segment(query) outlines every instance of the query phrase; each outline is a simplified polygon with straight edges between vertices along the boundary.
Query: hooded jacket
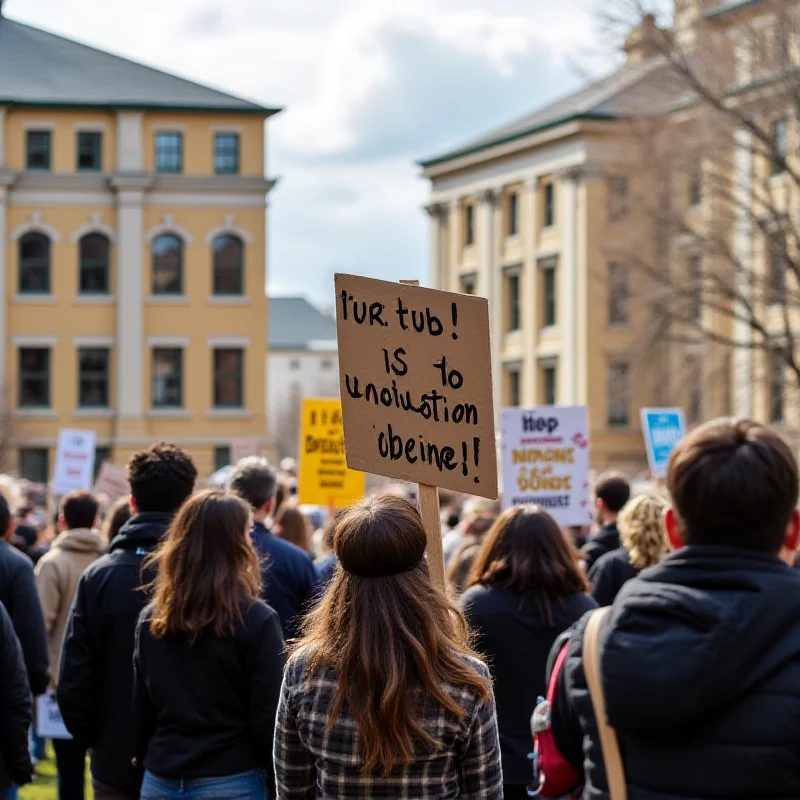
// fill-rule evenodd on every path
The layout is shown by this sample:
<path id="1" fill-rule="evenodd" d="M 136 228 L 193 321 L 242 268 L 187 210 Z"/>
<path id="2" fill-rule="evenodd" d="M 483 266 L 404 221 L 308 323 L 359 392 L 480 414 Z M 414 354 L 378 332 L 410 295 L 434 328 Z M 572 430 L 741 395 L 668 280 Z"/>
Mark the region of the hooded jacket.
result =
<path id="1" fill-rule="evenodd" d="M 600 667 L 609 724 L 617 730 L 631 800 L 675 800 L 709 798 L 749 798 L 753 800 L 800 798 L 800 575 L 774 557 L 740 549 L 710 546 L 689 546 L 624 585 L 600 633 Z M 584 800 L 608 798 L 607 780 L 581 658 L 586 617 L 581 619 L 570 641 L 553 708 L 553 730 L 556 746 L 585 779 Z"/>
<path id="2" fill-rule="evenodd" d="M 126 523 L 110 545 L 109 552 L 95 561 L 80 578 L 62 649 L 57 695 L 63 718 L 70 733 L 92 749 L 92 773 L 97 780 L 115 787 L 137 790 L 141 782 L 141 772 L 132 766 L 135 740 L 135 723 L 132 703 L 133 687 L 133 654 L 137 618 L 149 599 L 143 587 L 151 580 L 152 574 L 143 573 L 142 562 L 156 547 L 173 518 L 171 514 L 148 512 L 137 514 Z"/>
<path id="3" fill-rule="evenodd" d="M 54 541 L 50 549 L 40 560 L 35 569 L 36 582 L 47 630 L 51 686 L 56 687 L 61 648 L 72 602 L 77 591 L 79 579 L 87 567 L 100 556 L 107 543 L 98 531 L 87 529 L 73 529 L 62 532 Z"/>

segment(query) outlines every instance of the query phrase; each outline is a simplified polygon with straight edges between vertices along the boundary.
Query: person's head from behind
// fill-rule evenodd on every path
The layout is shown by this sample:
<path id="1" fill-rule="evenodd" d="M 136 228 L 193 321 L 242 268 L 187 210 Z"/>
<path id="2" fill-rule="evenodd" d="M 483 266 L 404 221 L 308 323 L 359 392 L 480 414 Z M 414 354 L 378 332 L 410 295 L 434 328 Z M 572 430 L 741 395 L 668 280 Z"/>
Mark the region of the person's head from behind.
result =
<path id="1" fill-rule="evenodd" d="M 267 459 L 259 456 L 252 456 L 240 460 L 229 477 L 228 486 L 230 490 L 249 505 L 256 520 L 262 522 L 274 512 L 277 483 L 277 475 Z"/>
<path id="2" fill-rule="evenodd" d="M 503 589 L 521 597 L 528 597 L 536 603 L 543 619 L 549 625 L 553 624 L 551 603 L 564 596 L 587 592 L 588 585 L 579 564 L 579 555 L 572 542 L 548 513 L 535 505 L 521 505 L 506 510 L 496 521 L 484 539 L 482 547 L 475 560 L 467 583 L 468 587 L 479 585 Z"/>
<path id="3" fill-rule="evenodd" d="M 304 550 L 310 553 L 310 529 L 305 515 L 292 503 L 284 503 L 277 512 L 273 528 L 274 534 Z"/>
<path id="4" fill-rule="evenodd" d="M 618 518 L 618 524 L 622 546 L 628 551 L 631 564 L 639 571 L 656 564 L 666 555 L 668 547 L 663 517 L 665 505 L 662 500 L 642 493 L 633 498 L 623 509 Z"/>
<path id="5" fill-rule="evenodd" d="M 107 514 L 103 523 L 102 532 L 109 544 L 114 539 L 131 516 L 130 496 L 126 496 L 119 499 L 112 505 Z"/>
<path id="6" fill-rule="evenodd" d="M 60 513 L 58 523 L 60 530 L 90 529 L 96 527 L 98 517 L 99 503 L 95 496 L 85 491 L 73 491 L 63 497 L 60 504 Z"/>
<path id="7" fill-rule="evenodd" d="M 610 523 L 616 520 L 618 515 L 630 498 L 631 490 L 629 482 L 622 474 L 610 472 L 600 476 L 595 487 L 596 520 L 602 525 Z"/>
<path id="8" fill-rule="evenodd" d="M 465 525 L 463 533 L 464 540 L 451 559 L 446 574 L 448 588 L 455 597 L 461 594 L 483 540 L 495 521 L 495 517 L 482 514 L 477 514 L 470 517 Z"/>
<path id="9" fill-rule="evenodd" d="M 0 491 L 0 540 L 11 541 L 16 527 L 16 520 L 13 515 L 6 496 Z"/>
<path id="10" fill-rule="evenodd" d="M 741 548 L 780 556 L 791 563 L 800 541 L 800 516 L 797 511 L 798 491 L 798 465 L 792 450 L 775 430 L 749 419 L 718 419 L 702 425 L 678 443 L 668 462 L 667 483 L 673 506 L 666 511 L 665 522 L 670 543 L 676 549 L 686 545 L 711 545 Z"/>
<path id="11" fill-rule="evenodd" d="M 338 683 L 331 713 L 331 726 L 346 706 L 352 712 L 363 749 L 365 772 L 387 774 L 397 762 L 410 763 L 417 743 L 430 744 L 430 740 L 414 715 L 413 693 L 420 688 L 448 712 L 463 718 L 465 712 L 441 686 L 445 684 L 470 688 L 481 700 L 489 699 L 489 683 L 472 668 L 464 656 L 471 654 L 464 617 L 432 583 L 425 559 L 426 537 L 419 512 L 404 499 L 388 496 L 366 498 L 342 512 L 338 518 L 332 542 L 340 567 L 319 606 L 306 617 L 302 639 L 293 646 L 307 654 L 309 675 L 328 665 L 337 672 Z"/>
<path id="12" fill-rule="evenodd" d="M 192 493 L 197 476 L 197 471 L 191 457 L 183 450 L 173 445 L 162 443 L 157 443 L 133 456 L 127 467 L 127 474 L 131 489 L 131 506 L 134 513 L 147 512 L 175 513 Z"/>
<path id="13" fill-rule="evenodd" d="M 157 565 L 157 574 L 153 584 L 153 601 L 150 627 L 154 636 L 159 637 L 174 633 L 186 634 L 192 644 L 204 630 L 209 629 L 219 636 L 231 635 L 242 618 L 242 601 L 248 598 L 257 599 L 262 588 L 258 558 L 249 537 L 250 511 L 244 502 L 229 493 L 216 490 L 207 490 L 189 499 L 175 516 L 163 542 L 150 559 L 150 563 Z"/>

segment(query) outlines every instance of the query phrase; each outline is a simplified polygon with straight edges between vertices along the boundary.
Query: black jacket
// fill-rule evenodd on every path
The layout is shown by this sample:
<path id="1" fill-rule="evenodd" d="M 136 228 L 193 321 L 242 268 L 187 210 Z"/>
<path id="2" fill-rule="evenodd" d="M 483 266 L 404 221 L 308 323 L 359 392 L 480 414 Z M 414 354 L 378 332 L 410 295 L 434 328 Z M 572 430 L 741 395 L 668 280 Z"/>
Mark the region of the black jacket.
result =
<path id="1" fill-rule="evenodd" d="M 34 695 L 41 695 L 46 691 L 49 684 L 47 635 L 31 560 L 4 540 L 0 540 L 0 603 L 5 606 L 21 645 L 31 690 Z"/>
<path id="2" fill-rule="evenodd" d="M 608 719 L 618 734 L 631 800 L 660 800 L 744 798 L 759 800 L 800 798 L 800 575 L 776 558 L 740 549 L 706 546 L 684 548 L 623 586 L 600 636 L 600 665 Z M 608 798 L 607 784 L 582 663 L 585 618 L 577 626 L 558 685 L 552 716 L 555 744 L 587 781 L 584 799 Z"/>
<path id="3" fill-rule="evenodd" d="M 596 561 L 604 555 L 618 549 L 621 545 L 618 527 L 616 521 L 603 526 L 596 535 L 589 540 L 581 549 L 586 565 L 587 572 L 591 569 Z"/>
<path id="4" fill-rule="evenodd" d="M 9 616 L 4 607 L 0 604 L 0 795 L 13 784 L 22 785 L 32 781 L 33 769 L 28 747 L 28 732 L 32 718 L 31 695 L 22 651 Z"/>
<path id="5" fill-rule="evenodd" d="M 599 606 L 610 606 L 625 583 L 638 575 L 639 571 L 630 562 L 630 556 L 626 548 L 619 548 L 600 557 L 589 570 L 588 579 L 592 586 L 592 595 L 597 602 Z"/>
<path id="6" fill-rule="evenodd" d="M 134 700 L 137 720 L 136 755 L 145 768 L 160 777 L 176 780 L 230 776 L 254 769 L 264 769 L 272 776 L 272 750 L 275 722 L 285 661 L 280 623 L 276 612 L 261 601 L 242 601 L 243 623 L 232 636 L 218 637 L 208 630 L 191 646 L 186 636 L 174 634 L 155 639 L 150 630 L 151 608 L 144 609 L 136 633 Z"/>
<path id="7" fill-rule="evenodd" d="M 570 595 L 552 604 L 554 626 L 548 626 L 543 619 L 535 602 L 499 588 L 476 586 L 467 590 L 461 598 L 461 604 L 470 627 L 476 637 L 476 649 L 487 658 L 494 684 L 503 766 L 504 783 L 521 785 L 531 782 L 532 772 L 528 755 L 532 750 L 530 719 L 538 698 L 546 694 L 546 667 L 549 652 L 557 636 L 576 622 L 586 611 L 596 607 L 596 603 L 585 594 Z"/>
<path id="8" fill-rule="evenodd" d="M 57 693 L 60 707 L 67 728 L 74 736 L 92 748 L 92 773 L 99 781 L 121 788 L 138 788 L 142 774 L 130 764 L 134 755 L 133 660 L 135 629 L 139 615 L 147 602 L 146 592 L 141 588 L 152 576 L 142 574 L 142 561 L 155 548 L 171 521 L 171 514 L 139 513 L 129 520 L 111 544 L 109 552 L 90 565 L 80 580 L 63 645 Z"/>
<path id="9" fill-rule="evenodd" d="M 303 613 L 314 603 L 317 579 L 313 562 L 309 554 L 293 544 L 273 535 L 263 524 L 256 522 L 251 533 L 253 543 L 262 561 L 262 576 L 264 585 L 263 598 L 278 614 L 285 640 L 291 639 L 297 635 L 299 623 Z"/>

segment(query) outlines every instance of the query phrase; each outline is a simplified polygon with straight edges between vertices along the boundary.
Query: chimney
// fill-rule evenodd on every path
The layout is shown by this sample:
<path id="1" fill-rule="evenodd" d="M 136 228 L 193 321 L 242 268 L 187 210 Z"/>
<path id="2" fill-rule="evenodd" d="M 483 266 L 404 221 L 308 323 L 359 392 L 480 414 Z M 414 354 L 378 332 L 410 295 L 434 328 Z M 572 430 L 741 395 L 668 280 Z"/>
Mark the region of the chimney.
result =
<path id="1" fill-rule="evenodd" d="M 644 15 L 640 24 L 630 32 L 625 43 L 626 63 L 637 63 L 657 54 L 659 50 L 659 37 L 662 32 L 658 26 L 654 15 L 649 13 Z"/>

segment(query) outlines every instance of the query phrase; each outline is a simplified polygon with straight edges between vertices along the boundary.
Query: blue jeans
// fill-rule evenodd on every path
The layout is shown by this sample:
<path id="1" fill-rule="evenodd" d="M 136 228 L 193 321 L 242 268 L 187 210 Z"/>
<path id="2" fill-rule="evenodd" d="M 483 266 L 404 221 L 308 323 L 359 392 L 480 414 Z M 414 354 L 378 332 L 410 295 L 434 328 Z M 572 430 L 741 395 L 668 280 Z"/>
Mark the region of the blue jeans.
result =
<path id="1" fill-rule="evenodd" d="M 163 779 L 147 771 L 145 775 L 140 796 L 140 800 L 267 800 L 268 796 L 263 772 L 258 769 L 241 774 L 217 778 L 178 780 Z"/>

